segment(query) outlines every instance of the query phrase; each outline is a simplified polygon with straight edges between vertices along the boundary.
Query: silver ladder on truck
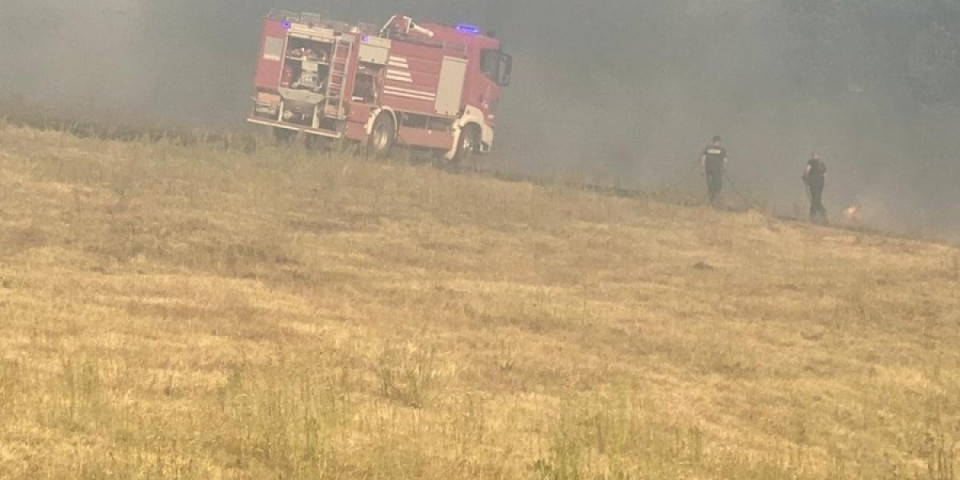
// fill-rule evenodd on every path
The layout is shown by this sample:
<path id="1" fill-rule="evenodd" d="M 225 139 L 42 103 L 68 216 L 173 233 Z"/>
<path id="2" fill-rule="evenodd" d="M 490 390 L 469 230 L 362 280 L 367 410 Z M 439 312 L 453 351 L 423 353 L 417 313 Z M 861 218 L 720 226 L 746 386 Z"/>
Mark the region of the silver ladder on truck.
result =
<path id="1" fill-rule="evenodd" d="M 341 119 L 344 118 L 343 106 L 347 81 L 347 74 L 349 70 L 350 62 L 350 54 L 352 47 L 352 40 L 340 36 L 334 42 L 333 50 L 331 55 L 326 102 L 324 113 L 325 117 Z"/>

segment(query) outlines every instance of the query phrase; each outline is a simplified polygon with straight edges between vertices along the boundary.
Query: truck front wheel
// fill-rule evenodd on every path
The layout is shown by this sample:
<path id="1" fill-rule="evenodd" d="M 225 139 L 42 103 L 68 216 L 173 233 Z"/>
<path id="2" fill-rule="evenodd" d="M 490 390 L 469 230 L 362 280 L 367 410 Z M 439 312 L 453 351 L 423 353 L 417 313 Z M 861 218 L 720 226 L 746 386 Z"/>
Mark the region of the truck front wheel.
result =
<path id="1" fill-rule="evenodd" d="M 472 160 L 475 153 L 480 151 L 481 134 L 478 126 L 471 124 L 464 127 L 461 132 L 460 137 L 457 144 L 457 148 L 452 162 L 452 166 L 455 170 L 459 170 L 468 164 Z"/>
<path id="2" fill-rule="evenodd" d="M 381 157 L 389 155 L 394 145 L 396 137 L 396 129 L 393 120 L 389 113 L 382 113 L 376 119 L 373 125 L 368 144 L 369 150 L 375 155 Z"/>

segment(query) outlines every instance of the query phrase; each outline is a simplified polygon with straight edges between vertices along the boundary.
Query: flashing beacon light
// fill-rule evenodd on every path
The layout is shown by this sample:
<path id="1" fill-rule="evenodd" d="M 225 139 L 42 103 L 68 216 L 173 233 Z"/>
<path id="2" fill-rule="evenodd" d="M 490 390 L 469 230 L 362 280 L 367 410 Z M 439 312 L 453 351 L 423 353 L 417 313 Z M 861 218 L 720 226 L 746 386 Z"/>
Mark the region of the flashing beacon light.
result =
<path id="1" fill-rule="evenodd" d="M 367 43 L 368 43 L 370 39 L 370 35 L 363 35 L 361 38 L 361 42 L 366 44 Z"/>
<path id="2" fill-rule="evenodd" d="M 289 30 L 292 26 L 292 25 L 291 21 L 287 20 L 285 20 L 284 22 L 283 20 L 282 26 L 285 30 Z"/>
<path id="3" fill-rule="evenodd" d="M 480 27 L 475 25 L 465 24 L 457 24 L 455 29 L 459 32 L 471 35 L 479 35 L 481 32 Z"/>

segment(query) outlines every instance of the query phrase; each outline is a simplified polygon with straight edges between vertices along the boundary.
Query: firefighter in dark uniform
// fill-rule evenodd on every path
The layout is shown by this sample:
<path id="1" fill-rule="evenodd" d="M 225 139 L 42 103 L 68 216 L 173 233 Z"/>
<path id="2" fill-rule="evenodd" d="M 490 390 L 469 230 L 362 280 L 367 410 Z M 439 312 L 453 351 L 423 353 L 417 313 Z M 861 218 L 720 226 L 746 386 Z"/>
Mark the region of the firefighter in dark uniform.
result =
<path id="1" fill-rule="evenodd" d="M 721 140 L 721 136 L 714 136 L 711 144 L 705 148 L 701 157 L 701 164 L 702 172 L 705 177 L 710 204 L 715 207 L 719 207 L 719 197 L 722 187 L 722 179 L 727 157 L 725 150 L 720 144 Z"/>
<path id="2" fill-rule="evenodd" d="M 802 178 L 810 195 L 810 221 L 817 223 L 828 224 L 827 213 L 822 201 L 822 196 L 825 185 L 826 166 L 816 153 L 813 153 L 807 163 Z"/>

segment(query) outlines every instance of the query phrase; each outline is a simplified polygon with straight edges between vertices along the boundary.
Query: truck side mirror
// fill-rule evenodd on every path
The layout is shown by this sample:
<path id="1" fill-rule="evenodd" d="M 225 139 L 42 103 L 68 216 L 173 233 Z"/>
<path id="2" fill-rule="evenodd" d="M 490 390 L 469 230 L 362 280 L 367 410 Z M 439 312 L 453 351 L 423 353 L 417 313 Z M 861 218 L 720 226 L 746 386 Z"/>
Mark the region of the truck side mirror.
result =
<path id="1" fill-rule="evenodd" d="M 501 86 L 507 86 L 510 84 L 512 69 L 512 56 L 508 54 L 501 54 L 500 62 L 501 60 L 500 77 L 498 84 Z"/>

